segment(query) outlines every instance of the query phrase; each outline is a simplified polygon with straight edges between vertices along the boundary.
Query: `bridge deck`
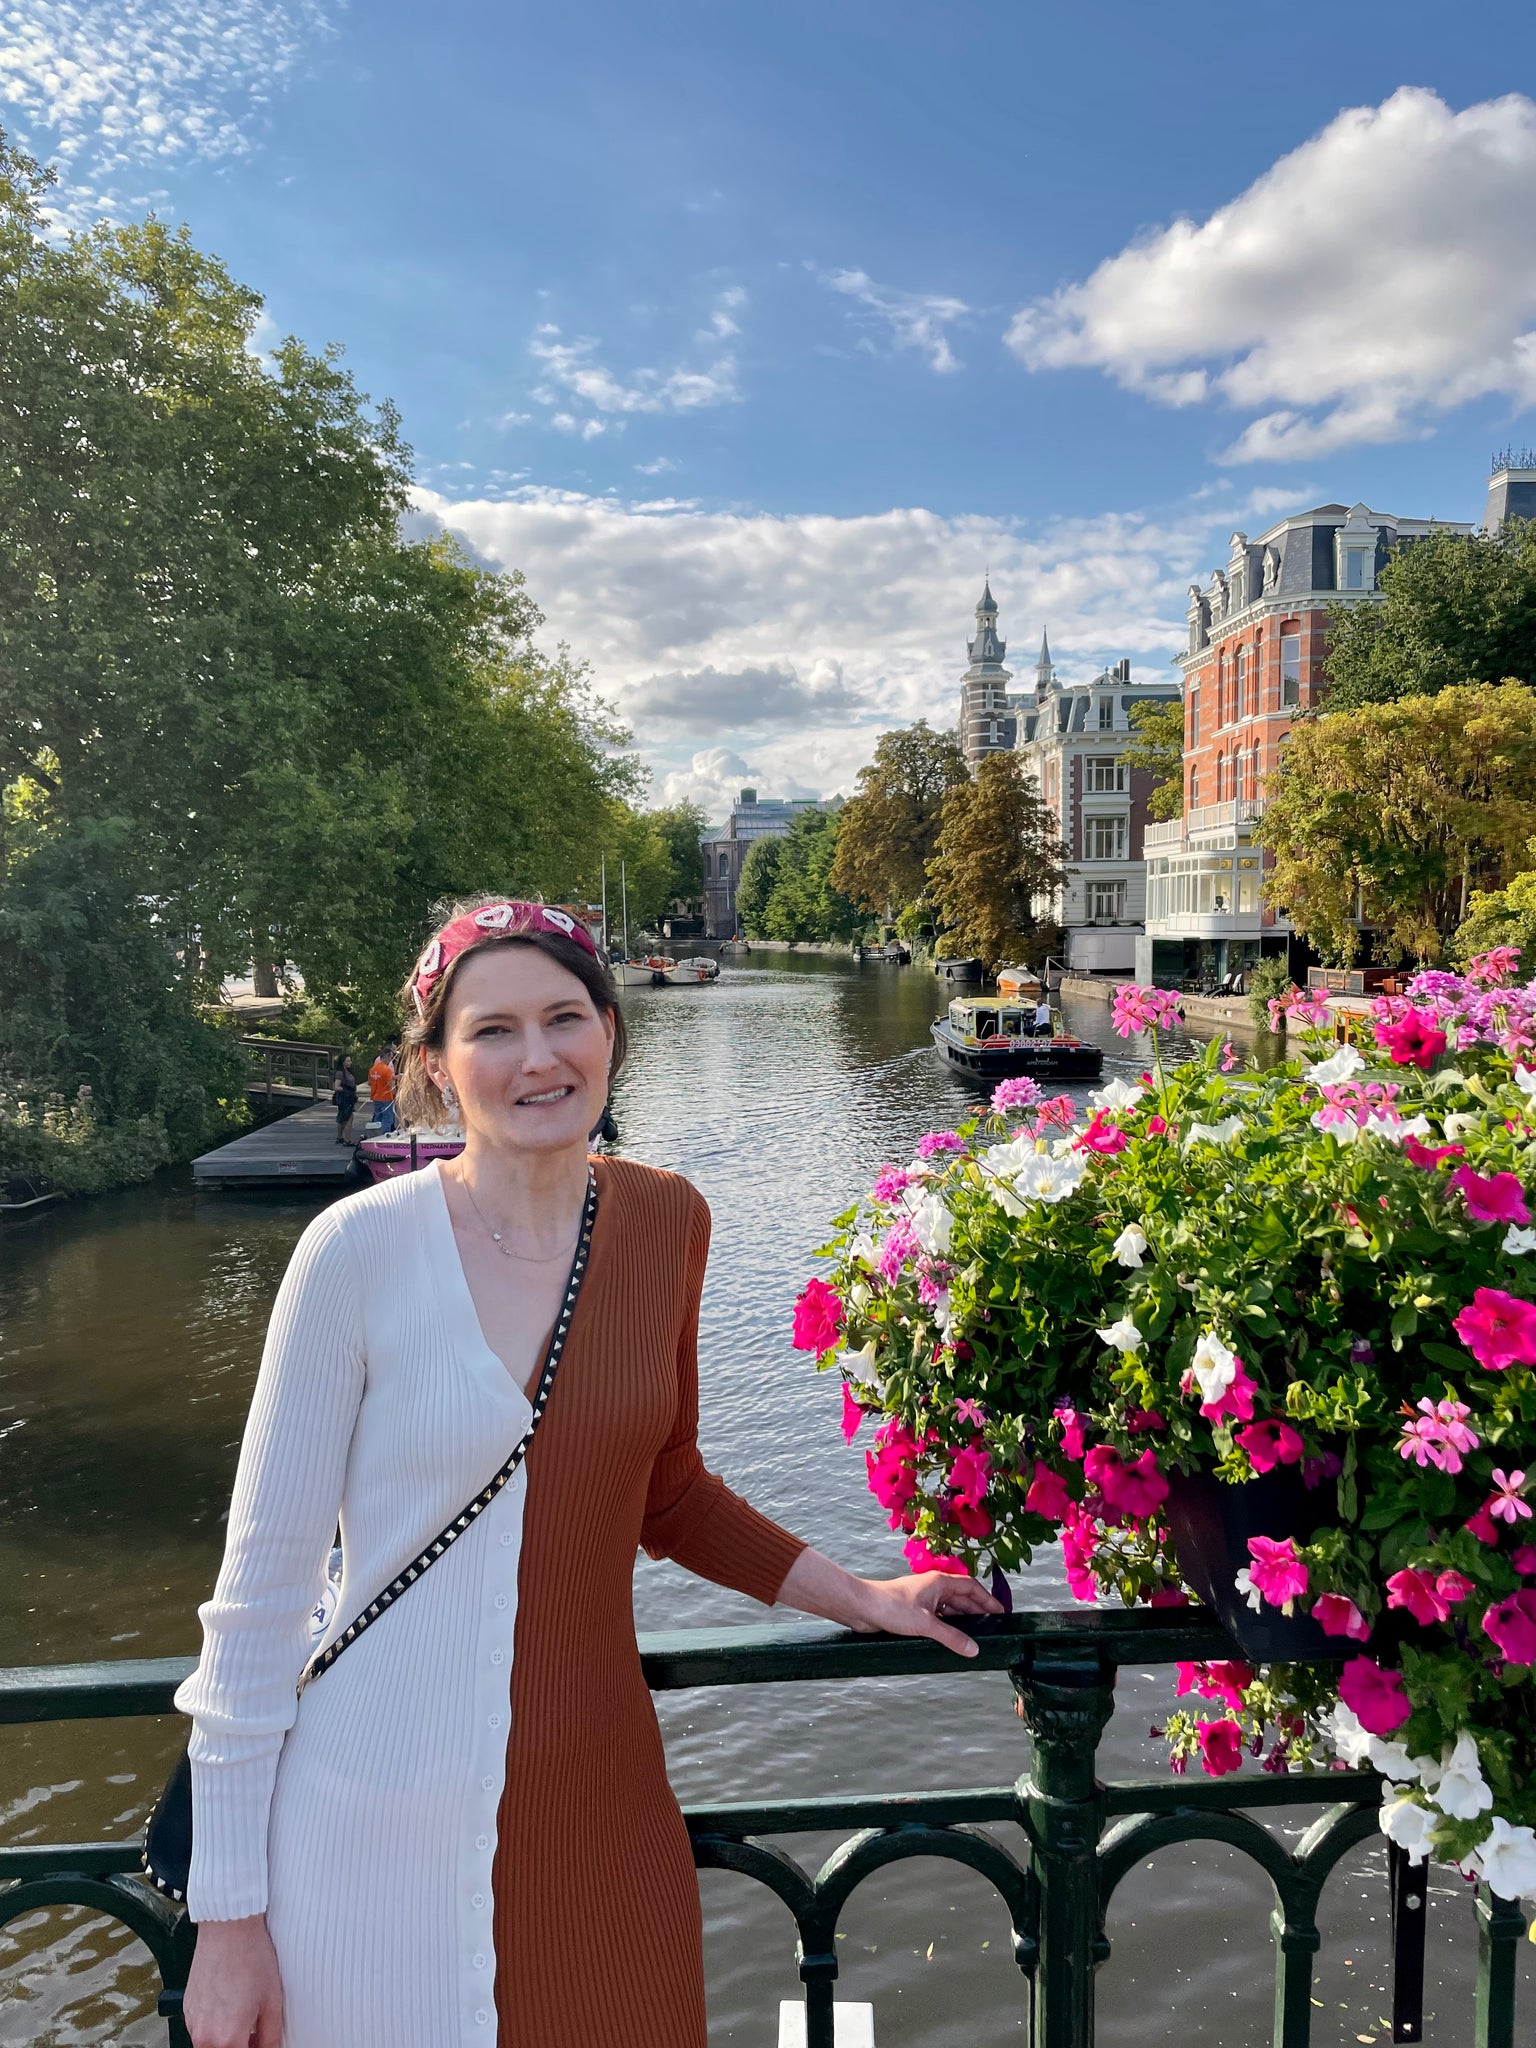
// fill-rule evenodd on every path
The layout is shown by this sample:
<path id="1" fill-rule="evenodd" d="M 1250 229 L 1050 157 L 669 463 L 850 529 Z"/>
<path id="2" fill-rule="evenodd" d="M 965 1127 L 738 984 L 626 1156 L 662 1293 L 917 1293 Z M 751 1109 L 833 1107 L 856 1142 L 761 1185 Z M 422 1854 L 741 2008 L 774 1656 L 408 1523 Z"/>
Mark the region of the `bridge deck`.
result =
<path id="1" fill-rule="evenodd" d="M 246 1134 L 193 1160 L 194 1180 L 205 1188 L 246 1188 L 301 1184 L 345 1185 L 354 1179 L 353 1149 L 335 1144 L 335 1110 L 328 1101 L 320 1101 Z M 361 1103 L 353 1132 L 359 1135 L 366 1118 L 366 1109 Z"/>

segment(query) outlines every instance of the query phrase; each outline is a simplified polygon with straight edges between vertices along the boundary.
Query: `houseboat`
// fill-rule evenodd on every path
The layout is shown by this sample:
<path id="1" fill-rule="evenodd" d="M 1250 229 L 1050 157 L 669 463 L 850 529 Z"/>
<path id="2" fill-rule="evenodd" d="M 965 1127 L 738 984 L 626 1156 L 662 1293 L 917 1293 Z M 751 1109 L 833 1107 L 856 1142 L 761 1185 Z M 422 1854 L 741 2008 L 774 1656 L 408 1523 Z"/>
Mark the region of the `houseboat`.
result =
<path id="1" fill-rule="evenodd" d="M 975 997 L 952 1000 L 945 1015 L 930 1026 L 937 1050 L 957 1069 L 978 1079 L 992 1081 L 1027 1075 L 1042 1082 L 1098 1078 L 1102 1071 L 1104 1052 L 1097 1046 L 1054 1029 L 1050 1035 L 1032 1033 L 1034 1008 L 998 997 Z"/>

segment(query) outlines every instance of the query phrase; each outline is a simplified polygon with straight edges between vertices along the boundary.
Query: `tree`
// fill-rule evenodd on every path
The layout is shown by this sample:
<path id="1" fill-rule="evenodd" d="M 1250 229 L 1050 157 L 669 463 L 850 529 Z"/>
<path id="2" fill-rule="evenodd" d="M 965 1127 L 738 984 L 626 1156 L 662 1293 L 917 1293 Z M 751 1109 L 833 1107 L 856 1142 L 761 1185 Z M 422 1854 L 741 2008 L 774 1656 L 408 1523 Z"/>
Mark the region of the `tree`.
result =
<path id="1" fill-rule="evenodd" d="M 1495 536 L 1434 531 L 1395 551 L 1380 574 L 1381 603 L 1331 606 L 1325 673 L 1330 684 L 1328 710 L 1343 710 L 1468 683 L 1512 679 L 1536 686 L 1536 522 L 1508 521 Z"/>
<path id="2" fill-rule="evenodd" d="M 1142 771 L 1155 778 L 1148 806 L 1151 817 L 1160 821 L 1183 816 L 1184 803 L 1183 759 L 1184 737 L 1184 705 L 1181 697 L 1164 700 L 1144 700 L 1133 705 L 1129 717 L 1137 735 L 1125 749 L 1122 757 L 1131 772 Z"/>
<path id="3" fill-rule="evenodd" d="M 769 907 L 778 878 L 785 843 L 782 839 L 765 837 L 752 844 L 744 858 L 736 890 L 737 915 L 743 930 L 749 937 L 765 938 L 771 936 L 767 922 Z"/>
<path id="4" fill-rule="evenodd" d="M 827 942 L 851 939 L 860 919 L 854 905 L 835 887 L 832 878 L 838 840 L 838 817 L 818 809 L 796 814 L 787 837 L 780 842 L 781 853 L 764 920 L 768 936 L 793 943 Z"/>
<path id="5" fill-rule="evenodd" d="M 1390 946 L 1425 961 L 1436 961 L 1470 909 L 1474 890 L 1492 890 L 1517 867 L 1536 826 L 1536 695 L 1516 681 L 1498 685 L 1461 686 L 1303 721 L 1293 731 L 1257 835 L 1275 855 L 1265 894 L 1325 958 L 1347 963 L 1354 955 L 1361 925 L 1380 927 Z"/>
<path id="6" fill-rule="evenodd" d="M 889 916 L 921 897 L 926 887 L 927 865 L 935 850 L 943 801 L 949 790 L 970 779 L 965 755 L 953 731 L 935 732 L 923 721 L 879 736 L 873 761 L 858 773 L 856 793 L 841 811 L 832 884 L 859 908 Z"/>
<path id="7" fill-rule="evenodd" d="M 974 781 L 954 786 L 945 797 L 935 854 L 928 864 L 929 888 L 945 943 L 981 958 L 990 969 L 1008 958 L 1037 966 L 1056 939 L 1057 926 L 1038 906 L 1049 905 L 1068 879 L 1068 849 L 1034 779 L 1015 753 L 1001 751 L 983 758 Z"/>
<path id="8" fill-rule="evenodd" d="M 695 902 L 703 896 L 704 874 L 701 838 L 709 823 L 707 811 L 696 802 L 686 801 L 676 805 L 660 808 L 648 813 L 667 850 L 670 862 L 669 901 Z"/>
<path id="9" fill-rule="evenodd" d="M 1452 948 L 1453 958 L 1463 966 L 1479 953 L 1498 946 L 1516 946 L 1521 956 L 1521 974 L 1527 978 L 1536 972 L 1536 839 L 1528 844 L 1525 858 L 1531 865 L 1511 877 L 1504 888 L 1492 892 L 1477 891 L 1471 896 L 1465 921 L 1457 929 Z"/>

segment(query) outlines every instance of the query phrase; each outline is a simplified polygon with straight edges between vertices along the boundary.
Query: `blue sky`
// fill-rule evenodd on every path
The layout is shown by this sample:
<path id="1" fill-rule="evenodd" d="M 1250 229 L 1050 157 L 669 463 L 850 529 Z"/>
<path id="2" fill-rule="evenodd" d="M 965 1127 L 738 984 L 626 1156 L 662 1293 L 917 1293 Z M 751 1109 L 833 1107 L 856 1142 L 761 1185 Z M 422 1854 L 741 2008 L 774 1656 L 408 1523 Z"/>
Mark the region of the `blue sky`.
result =
<path id="1" fill-rule="evenodd" d="M 1536 438 L 1536 104 L 1536 25 L 1527 0 L 1482 0 L 1466 13 L 1408 0 L 1391 15 L 1296 0 L 1285 10 L 1003 0 L 498 4 L 334 4 L 334 0 L 0 0 L 0 119 L 61 170 L 60 213 L 69 221 L 158 207 L 267 296 L 270 329 L 343 344 L 361 384 L 400 405 L 423 483 L 419 520 L 449 524 L 490 561 L 524 568 L 556 638 L 587 659 L 656 767 L 656 794 L 719 796 L 739 778 L 799 793 L 846 787 L 881 727 L 922 713 L 948 721 L 981 572 L 989 567 L 1014 655 L 1031 664 L 1042 623 L 1069 672 L 1121 657 L 1161 668 L 1181 641 L 1185 584 L 1225 557 L 1228 535 L 1330 497 L 1410 514 L 1476 518 L 1491 448 Z"/>

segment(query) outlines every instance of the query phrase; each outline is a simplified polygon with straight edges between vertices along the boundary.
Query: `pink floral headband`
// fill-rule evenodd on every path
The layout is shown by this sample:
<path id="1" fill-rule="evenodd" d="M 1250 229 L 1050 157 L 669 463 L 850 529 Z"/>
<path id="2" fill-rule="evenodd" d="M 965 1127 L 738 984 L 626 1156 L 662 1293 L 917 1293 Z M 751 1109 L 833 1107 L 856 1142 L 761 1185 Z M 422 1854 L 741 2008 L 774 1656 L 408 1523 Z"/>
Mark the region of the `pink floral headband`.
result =
<path id="1" fill-rule="evenodd" d="M 456 918 L 440 930 L 423 951 L 411 986 L 418 1013 L 424 1015 L 426 1001 L 437 981 L 458 956 L 497 934 L 542 933 L 571 939 L 598 960 L 598 950 L 587 928 L 564 912 L 529 901 L 511 900 L 490 903 Z"/>

